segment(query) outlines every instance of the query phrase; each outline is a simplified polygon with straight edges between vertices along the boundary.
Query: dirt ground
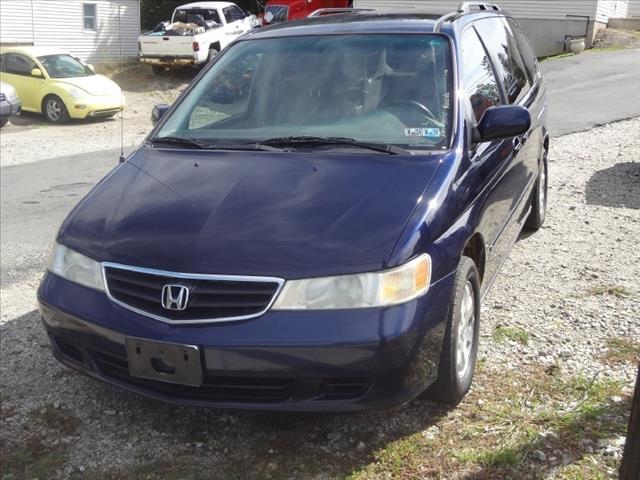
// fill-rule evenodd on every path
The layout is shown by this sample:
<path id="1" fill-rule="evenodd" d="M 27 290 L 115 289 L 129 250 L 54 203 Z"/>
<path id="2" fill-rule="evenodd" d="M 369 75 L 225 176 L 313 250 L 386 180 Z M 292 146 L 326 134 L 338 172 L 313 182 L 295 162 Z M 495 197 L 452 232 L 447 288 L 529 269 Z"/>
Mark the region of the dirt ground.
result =
<path id="1" fill-rule="evenodd" d="M 640 48 L 640 31 L 632 30 L 607 28 L 600 30 L 597 34 L 592 47 L 597 49 L 618 48 Z"/>

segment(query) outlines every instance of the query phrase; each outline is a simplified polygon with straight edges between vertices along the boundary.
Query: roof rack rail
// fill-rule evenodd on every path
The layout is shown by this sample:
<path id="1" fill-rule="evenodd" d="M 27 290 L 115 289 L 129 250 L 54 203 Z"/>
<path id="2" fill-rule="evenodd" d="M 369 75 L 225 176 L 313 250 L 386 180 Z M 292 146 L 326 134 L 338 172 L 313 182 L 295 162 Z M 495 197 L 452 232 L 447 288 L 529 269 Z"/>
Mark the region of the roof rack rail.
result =
<path id="1" fill-rule="evenodd" d="M 481 11 L 501 11 L 501 8 L 497 4 L 481 2 L 463 2 L 459 5 L 457 10 L 446 14 L 440 17 L 436 22 L 434 26 L 434 32 L 439 32 L 441 27 L 445 22 L 450 20 L 456 17 L 464 14 L 471 13 L 471 8 L 474 7 Z"/>
<path id="2" fill-rule="evenodd" d="M 476 7 L 480 10 L 486 10 L 501 11 L 501 8 L 497 4 L 482 2 L 462 2 L 458 8 L 459 13 L 466 13 L 471 11 L 471 7 Z"/>
<path id="3" fill-rule="evenodd" d="M 371 12 L 376 10 L 374 9 L 352 8 L 322 8 L 317 10 L 316 10 L 309 14 L 307 18 L 321 17 L 321 16 L 337 14 L 355 13 L 366 12 Z"/>

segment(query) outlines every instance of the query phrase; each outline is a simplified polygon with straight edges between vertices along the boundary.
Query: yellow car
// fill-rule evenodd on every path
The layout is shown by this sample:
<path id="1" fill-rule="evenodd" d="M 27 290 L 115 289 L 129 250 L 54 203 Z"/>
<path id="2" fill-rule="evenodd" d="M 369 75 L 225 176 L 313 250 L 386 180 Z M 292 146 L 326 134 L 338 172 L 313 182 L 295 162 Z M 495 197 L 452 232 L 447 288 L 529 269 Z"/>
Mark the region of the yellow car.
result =
<path id="1" fill-rule="evenodd" d="M 0 80 L 14 87 L 22 103 L 22 110 L 29 112 L 42 113 L 51 123 L 65 123 L 69 118 L 80 119 L 98 117 L 112 117 L 124 108 L 125 100 L 120 87 L 114 82 L 104 76 L 95 74 L 91 65 L 85 65 L 70 54 L 59 50 L 46 47 L 11 47 L 0 50 Z"/>

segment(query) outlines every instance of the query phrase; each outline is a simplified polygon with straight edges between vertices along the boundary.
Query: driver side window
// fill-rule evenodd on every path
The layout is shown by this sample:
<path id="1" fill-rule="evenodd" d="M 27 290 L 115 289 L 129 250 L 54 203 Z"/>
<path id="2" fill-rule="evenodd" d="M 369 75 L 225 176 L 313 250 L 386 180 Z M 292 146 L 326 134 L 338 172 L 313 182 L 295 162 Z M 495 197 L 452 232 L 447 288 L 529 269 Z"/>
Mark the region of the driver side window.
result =
<path id="1" fill-rule="evenodd" d="M 486 51 L 479 38 L 476 32 L 473 28 L 469 28 L 464 33 L 462 37 L 462 76 L 466 92 L 470 100 L 474 116 L 476 123 L 480 121 L 484 113 L 488 108 L 502 104 L 500 92 L 494 70 Z"/>

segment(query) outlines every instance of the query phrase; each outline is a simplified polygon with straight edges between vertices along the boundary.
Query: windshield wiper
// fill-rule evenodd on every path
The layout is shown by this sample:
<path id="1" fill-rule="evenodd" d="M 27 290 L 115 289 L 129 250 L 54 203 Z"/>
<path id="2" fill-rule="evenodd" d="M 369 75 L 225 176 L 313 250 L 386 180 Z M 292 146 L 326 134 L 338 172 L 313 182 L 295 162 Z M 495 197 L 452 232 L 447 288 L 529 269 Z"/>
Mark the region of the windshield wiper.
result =
<path id="1" fill-rule="evenodd" d="M 394 155 L 413 155 L 413 152 L 402 148 L 392 144 L 385 144 L 373 142 L 366 142 L 357 140 L 352 138 L 342 137 L 301 136 L 292 136 L 288 137 L 277 137 L 262 141 L 260 142 L 264 145 L 281 145 L 285 146 L 306 145 L 347 145 L 371 150 Z"/>
<path id="2" fill-rule="evenodd" d="M 151 140 L 151 144 L 162 143 L 205 150 L 217 150 L 240 151 L 255 151 L 278 152 L 285 152 L 287 150 L 273 146 L 255 142 L 235 145 L 233 144 L 211 144 L 195 139 L 180 137 L 168 136 L 166 137 L 156 137 Z"/>

